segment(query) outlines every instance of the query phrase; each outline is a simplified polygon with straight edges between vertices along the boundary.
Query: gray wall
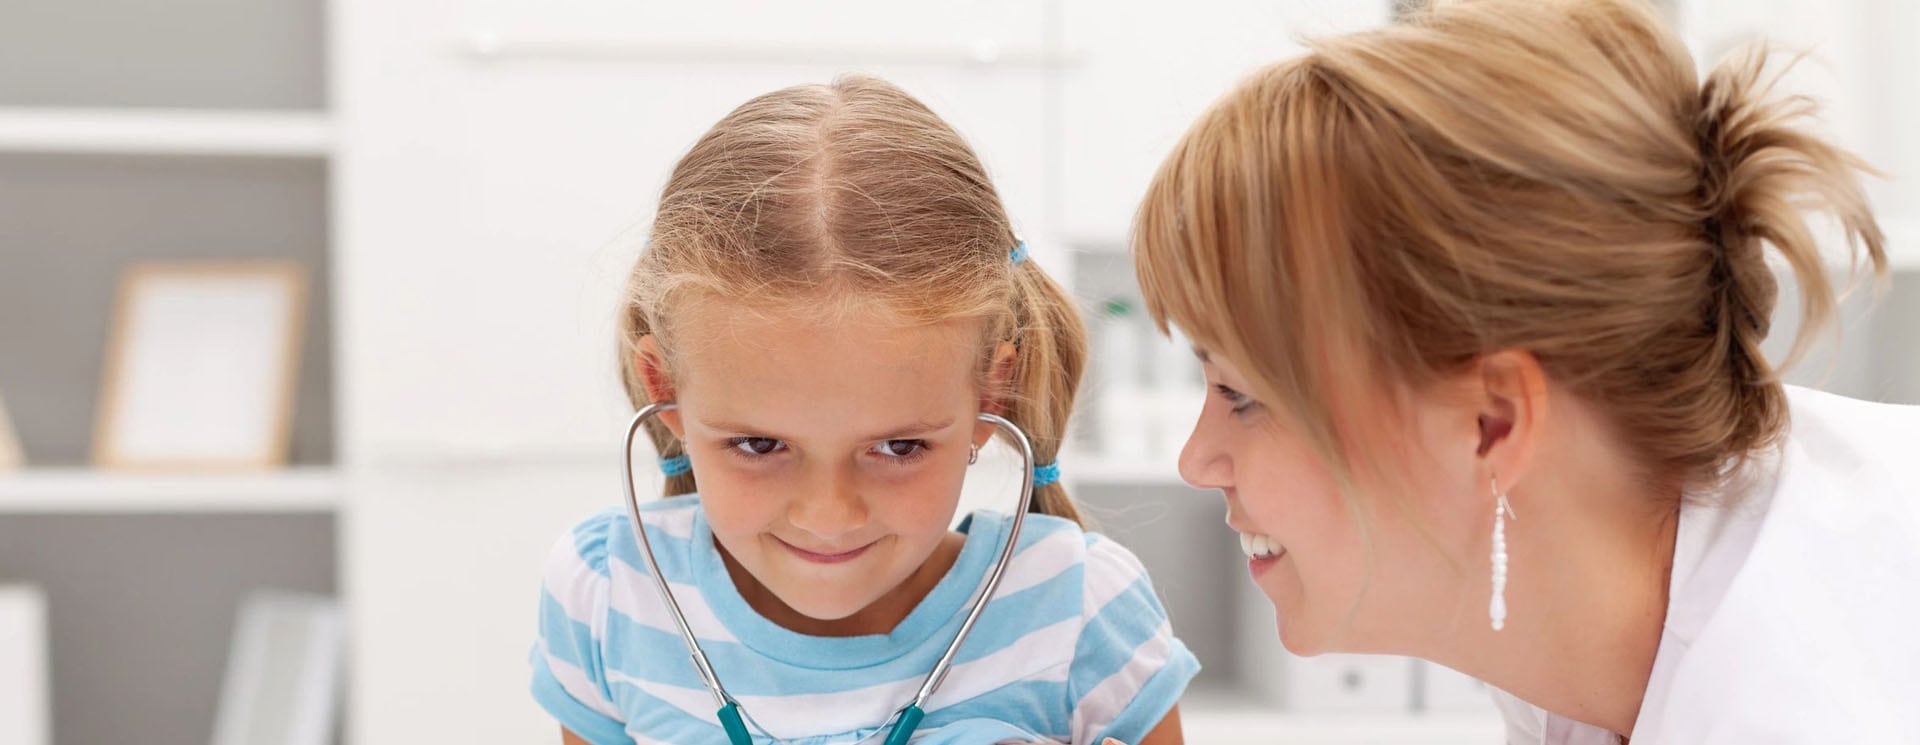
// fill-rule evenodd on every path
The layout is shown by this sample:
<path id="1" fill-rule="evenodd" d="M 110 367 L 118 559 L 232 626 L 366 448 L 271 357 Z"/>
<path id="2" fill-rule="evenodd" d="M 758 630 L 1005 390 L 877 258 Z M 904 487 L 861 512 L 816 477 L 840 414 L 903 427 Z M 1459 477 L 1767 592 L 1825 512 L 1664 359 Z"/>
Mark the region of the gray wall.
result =
<path id="1" fill-rule="evenodd" d="M 131 262 L 193 259 L 288 258 L 304 263 L 310 273 L 308 320 L 295 408 L 292 458 L 297 464 L 327 463 L 333 459 L 331 347 L 327 244 L 326 165 L 313 161 L 0 155 L 0 386 L 31 465 L 67 465 L 87 462 L 91 448 L 94 411 L 113 302 L 121 270 Z"/>
<path id="2" fill-rule="evenodd" d="M 1848 282 L 1842 269 L 1834 278 L 1842 292 L 1834 323 L 1812 339 L 1804 357 L 1781 375 L 1788 382 L 1865 400 L 1912 404 L 1920 402 L 1920 352 L 1920 274 L 1910 271 L 1892 273 L 1890 282 L 1878 285 L 1870 278 Z M 1763 348 L 1776 363 L 1786 361 L 1798 333 L 1801 297 L 1793 282 L 1782 280 L 1771 329 Z"/>
<path id="3" fill-rule="evenodd" d="M 122 515 L 100 516 L 4 515 L 0 517 L 0 583 L 20 581 L 41 585 L 48 597 L 54 739 L 57 745 L 137 743 L 144 745 L 203 745 L 211 739 L 220 683 L 238 603 L 250 590 L 277 589 L 330 594 L 335 590 L 334 518 L 323 515 Z"/>
<path id="4" fill-rule="evenodd" d="M 1883 400 L 1908 404 L 1920 404 L 1920 271 L 1906 271 L 1895 275 L 1890 290 L 1876 301 L 1872 313 L 1876 320 L 1875 369 L 1887 371 L 1908 371 L 1883 373 L 1874 385 Z"/>
<path id="5" fill-rule="evenodd" d="M 185 0 L 181 2 L 152 2 L 148 0 L 10 0 L 0 3 L 0 106 L 275 108 L 321 109 L 325 104 L 324 0 Z"/>

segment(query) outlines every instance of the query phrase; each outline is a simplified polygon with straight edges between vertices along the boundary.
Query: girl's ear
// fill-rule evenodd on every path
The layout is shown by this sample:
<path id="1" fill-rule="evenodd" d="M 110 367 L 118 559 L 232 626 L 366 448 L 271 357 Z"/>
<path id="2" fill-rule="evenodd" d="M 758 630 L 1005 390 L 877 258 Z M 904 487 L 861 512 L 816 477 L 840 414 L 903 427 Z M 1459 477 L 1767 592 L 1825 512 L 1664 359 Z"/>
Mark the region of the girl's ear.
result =
<path id="1" fill-rule="evenodd" d="M 995 347 L 986 382 L 983 386 L 979 408 L 981 412 L 1004 416 L 1008 408 L 1007 402 L 1012 392 L 1013 378 L 1018 359 L 1017 350 L 1013 343 L 1002 341 Z M 977 425 L 973 440 L 975 447 L 984 447 L 998 429 L 992 425 L 982 422 Z"/>
<path id="2" fill-rule="evenodd" d="M 677 393 L 654 335 L 648 334 L 640 338 L 635 348 L 635 366 L 641 377 L 649 402 L 677 402 Z M 678 410 L 661 413 L 657 418 L 679 439 L 685 441 L 683 426 Z"/>

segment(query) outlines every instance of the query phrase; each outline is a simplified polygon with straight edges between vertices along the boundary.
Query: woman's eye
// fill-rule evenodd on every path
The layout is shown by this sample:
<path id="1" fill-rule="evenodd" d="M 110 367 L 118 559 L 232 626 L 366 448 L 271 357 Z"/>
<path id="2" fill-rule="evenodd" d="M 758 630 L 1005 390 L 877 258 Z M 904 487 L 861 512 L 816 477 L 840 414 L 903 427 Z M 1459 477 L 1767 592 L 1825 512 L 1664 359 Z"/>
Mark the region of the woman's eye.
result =
<path id="1" fill-rule="evenodd" d="M 899 459 L 910 458 L 923 452 L 927 446 L 924 440 L 907 439 L 905 440 L 891 440 L 885 441 L 875 446 L 874 452 L 885 457 Z"/>
<path id="2" fill-rule="evenodd" d="M 729 446 L 744 455 L 755 456 L 763 456 L 772 454 L 784 448 L 784 443 L 777 439 L 760 437 L 739 437 L 730 439 Z"/>
<path id="3" fill-rule="evenodd" d="M 1232 411 L 1236 414 L 1243 413 L 1257 404 L 1251 398 L 1227 386 L 1218 384 L 1214 386 L 1216 393 L 1233 406 Z"/>

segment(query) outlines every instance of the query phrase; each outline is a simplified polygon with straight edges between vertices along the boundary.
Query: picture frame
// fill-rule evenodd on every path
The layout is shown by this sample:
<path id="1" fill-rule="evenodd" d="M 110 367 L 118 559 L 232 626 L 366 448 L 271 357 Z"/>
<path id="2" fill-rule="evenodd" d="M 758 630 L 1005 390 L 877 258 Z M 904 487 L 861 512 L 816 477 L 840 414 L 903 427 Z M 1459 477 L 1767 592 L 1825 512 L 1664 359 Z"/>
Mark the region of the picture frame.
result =
<path id="1" fill-rule="evenodd" d="M 50 682 L 48 660 L 47 600 L 43 591 L 36 586 L 0 584 L 0 742 L 23 745 L 51 745 Z"/>
<path id="2" fill-rule="evenodd" d="M 125 270 L 118 291 L 102 377 L 93 460 L 101 468 L 209 472 L 265 469 L 284 466 L 288 460 L 294 395 L 306 310 L 305 269 L 293 262 L 265 261 L 244 263 L 138 264 Z"/>
<path id="3" fill-rule="evenodd" d="M 325 596 L 271 591 L 255 593 L 242 602 L 237 618 L 217 712 L 211 745 L 330 745 L 334 742 L 344 647 L 344 615 L 337 601 Z"/>

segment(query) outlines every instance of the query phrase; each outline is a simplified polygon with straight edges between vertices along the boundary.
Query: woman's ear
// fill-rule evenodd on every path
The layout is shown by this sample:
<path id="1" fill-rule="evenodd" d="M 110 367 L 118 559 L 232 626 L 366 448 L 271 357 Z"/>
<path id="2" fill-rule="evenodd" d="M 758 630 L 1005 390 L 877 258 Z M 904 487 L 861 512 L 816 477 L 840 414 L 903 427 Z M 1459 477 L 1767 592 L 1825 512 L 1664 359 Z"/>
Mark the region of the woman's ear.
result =
<path id="1" fill-rule="evenodd" d="M 1504 350 L 1482 357 L 1470 378 L 1477 436 L 1475 453 L 1489 473 L 1497 475 L 1503 485 L 1510 487 L 1523 479 L 1533 457 L 1548 411 L 1548 393 L 1546 376 L 1538 359 L 1528 351 Z"/>
<path id="2" fill-rule="evenodd" d="M 989 365 L 987 379 L 982 389 L 979 410 L 984 413 L 1004 416 L 1008 408 L 1007 404 L 1012 391 L 1014 374 L 1018 357 L 1017 349 L 1012 343 L 1003 341 L 996 345 Z M 984 447 L 998 429 L 994 426 L 981 421 L 976 427 L 972 443 L 977 447 Z"/>
<path id="3" fill-rule="evenodd" d="M 635 346 L 635 368 L 638 372 L 649 402 L 677 402 L 677 393 L 655 336 L 648 334 L 640 338 Z M 662 412 L 657 418 L 679 439 L 685 440 L 682 421 L 677 410 Z"/>

